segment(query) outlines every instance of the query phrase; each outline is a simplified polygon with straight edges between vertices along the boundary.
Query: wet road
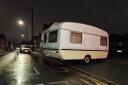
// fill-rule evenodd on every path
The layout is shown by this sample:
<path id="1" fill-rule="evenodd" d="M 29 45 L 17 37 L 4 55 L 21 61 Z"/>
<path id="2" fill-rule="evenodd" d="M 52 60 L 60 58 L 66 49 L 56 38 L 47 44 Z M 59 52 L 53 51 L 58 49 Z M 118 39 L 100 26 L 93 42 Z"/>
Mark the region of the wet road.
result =
<path id="1" fill-rule="evenodd" d="M 16 52 L 12 52 L 0 57 L 0 85 L 108 85 L 106 84 L 110 82 L 104 81 L 102 81 L 93 77 L 89 75 L 86 75 L 82 73 L 76 71 L 61 63 L 56 63 L 50 60 L 41 60 L 42 55 L 38 53 L 33 53 L 33 55 L 21 54 L 17 55 Z"/>
<path id="2" fill-rule="evenodd" d="M 114 55 L 116 56 L 111 56 L 111 58 L 109 58 L 106 60 L 95 60 L 93 61 L 89 64 L 88 65 L 82 64 L 79 62 L 75 63 L 77 62 L 73 63 L 68 63 L 69 66 L 70 64 L 70 66 L 83 72 L 91 74 L 99 78 L 107 80 L 114 82 L 115 82 L 120 85 L 128 85 L 128 59 L 127 55 L 122 55 L 124 56 L 120 55 Z"/>

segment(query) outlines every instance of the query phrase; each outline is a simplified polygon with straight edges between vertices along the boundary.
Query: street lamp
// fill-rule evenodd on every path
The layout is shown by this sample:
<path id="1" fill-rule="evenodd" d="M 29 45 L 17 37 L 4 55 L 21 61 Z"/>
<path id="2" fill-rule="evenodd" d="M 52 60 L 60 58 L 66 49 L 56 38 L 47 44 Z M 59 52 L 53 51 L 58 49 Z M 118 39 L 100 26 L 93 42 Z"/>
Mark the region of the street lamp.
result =
<path id="1" fill-rule="evenodd" d="M 24 21 L 22 20 L 18 20 L 18 22 L 17 22 L 20 26 L 24 26 Z M 29 34 L 29 46 L 30 44 L 30 26 L 28 24 Z M 21 34 L 21 37 L 24 38 L 24 34 Z"/>
<path id="2" fill-rule="evenodd" d="M 18 24 L 22 26 L 24 25 L 24 21 L 20 20 L 18 20 Z"/>
<path id="3" fill-rule="evenodd" d="M 24 34 L 21 34 L 21 37 L 24 38 Z"/>

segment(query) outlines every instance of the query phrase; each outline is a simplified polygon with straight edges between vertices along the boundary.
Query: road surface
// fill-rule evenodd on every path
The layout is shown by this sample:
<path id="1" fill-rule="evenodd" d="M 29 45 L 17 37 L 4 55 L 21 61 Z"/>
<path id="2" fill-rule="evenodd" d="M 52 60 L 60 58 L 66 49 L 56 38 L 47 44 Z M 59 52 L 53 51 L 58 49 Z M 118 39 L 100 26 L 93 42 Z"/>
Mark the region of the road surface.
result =
<path id="1" fill-rule="evenodd" d="M 89 78 L 89 77 L 74 71 L 66 66 L 62 64 L 58 64 L 50 61 L 44 61 L 40 62 L 39 57 L 43 55 L 31 55 L 33 56 L 26 54 L 17 54 L 16 52 L 12 52 L 0 57 L 0 85 L 91 85 L 104 84 L 104 83 L 92 78 Z"/>
<path id="2" fill-rule="evenodd" d="M 118 68 L 118 64 L 114 64 L 111 62 L 104 61 L 102 62 L 95 61 L 90 64 L 86 65 L 78 63 L 65 63 L 65 64 L 55 61 L 52 59 L 44 59 L 42 54 L 34 51 L 32 55 L 24 54 L 18 54 L 15 52 L 11 52 L 1 57 L 0 58 L 0 85 L 113 85 L 117 83 L 118 84 L 122 85 L 126 85 L 127 81 L 128 81 L 126 72 L 128 72 L 127 65 L 125 68 L 125 65 L 119 65 L 119 67 Z M 122 79 L 124 79 L 125 83 L 124 84 Z M 79 71 L 79 69 L 83 71 L 85 72 L 83 72 Z M 92 75 L 92 74 L 96 74 L 97 75 Z M 126 77 L 127 78 L 122 78 L 124 77 Z M 117 72 L 118 74 L 115 73 Z M 110 79 L 111 81 L 108 80 Z M 121 78 L 119 78 L 120 76 Z M 86 73 L 87 72 L 89 73 Z"/>

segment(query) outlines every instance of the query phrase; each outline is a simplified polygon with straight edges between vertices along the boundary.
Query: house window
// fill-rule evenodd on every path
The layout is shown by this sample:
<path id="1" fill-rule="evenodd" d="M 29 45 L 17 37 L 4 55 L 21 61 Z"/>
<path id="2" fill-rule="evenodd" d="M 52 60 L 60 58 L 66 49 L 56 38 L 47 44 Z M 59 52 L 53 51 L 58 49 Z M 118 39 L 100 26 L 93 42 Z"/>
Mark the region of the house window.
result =
<path id="1" fill-rule="evenodd" d="M 49 33 L 49 43 L 53 43 L 57 42 L 58 30 L 50 32 Z"/>
<path id="2" fill-rule="evenodd" d="M 44 43 L 46 43 L 47 39 L 47 33 L 45 33 L 44 36 Z"/>
<path id="3" fill-rule="evenodd" d="M 105 37 L 101 36 L 100 39 L 100 45 L 103 46 L 107 46 L 107 37 Z"/>
<path id="4" fill-rule="evenodd" d="M 71 33 L 70 42 L 76 44 L 81 44 L 82 42 L 82 33 L 72 32 Z"/>

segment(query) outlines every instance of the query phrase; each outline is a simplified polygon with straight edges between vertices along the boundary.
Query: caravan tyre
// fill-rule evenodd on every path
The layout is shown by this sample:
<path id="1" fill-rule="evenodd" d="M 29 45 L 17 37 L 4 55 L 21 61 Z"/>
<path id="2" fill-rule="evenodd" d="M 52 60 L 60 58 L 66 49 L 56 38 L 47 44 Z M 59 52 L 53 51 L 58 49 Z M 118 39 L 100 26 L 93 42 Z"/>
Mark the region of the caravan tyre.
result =
<path id="1" fill-rule="evenodd" d="M 92 58 L 88 55 L 89 56 L 85 56 L 84 60 L 85 64 L 86 64 L 90 63 L 91 59 Z"/>

